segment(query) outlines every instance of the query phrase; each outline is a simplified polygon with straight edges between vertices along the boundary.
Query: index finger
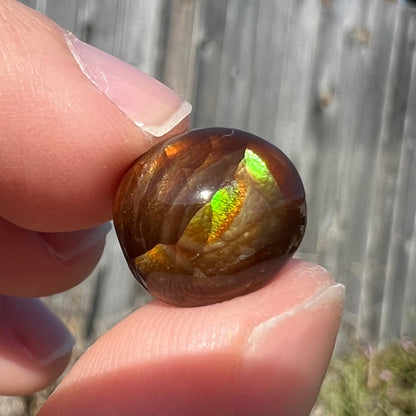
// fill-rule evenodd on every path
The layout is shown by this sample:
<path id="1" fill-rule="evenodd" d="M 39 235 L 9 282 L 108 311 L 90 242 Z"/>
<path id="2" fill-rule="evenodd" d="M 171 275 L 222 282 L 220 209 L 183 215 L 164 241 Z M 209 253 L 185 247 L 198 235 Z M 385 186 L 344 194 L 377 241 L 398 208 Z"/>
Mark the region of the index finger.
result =
<path id="1" fill-rule="evenodd" d="M 0 215 L 11 223 L 27 229 L 50 232 L 69 231 L 91 227 L 110 219 L 113 196 L 122 174 L 134 159 L 149 148 L 155 140 L 186 130 L 190 106 L 165 86 L 121 61 L 83 43 L 66 33 L 46 17 L 14 1 L 0 2 L 0 52 L 2 59 L 0 74 L 0 88 L 2 95 L 0 102 Z"/>

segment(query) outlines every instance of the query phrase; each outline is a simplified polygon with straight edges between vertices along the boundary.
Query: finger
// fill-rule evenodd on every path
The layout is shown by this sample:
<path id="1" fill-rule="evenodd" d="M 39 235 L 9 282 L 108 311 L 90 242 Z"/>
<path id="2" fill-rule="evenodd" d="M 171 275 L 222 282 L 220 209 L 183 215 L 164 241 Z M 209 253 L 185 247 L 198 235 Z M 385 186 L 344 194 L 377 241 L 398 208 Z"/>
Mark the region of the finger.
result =
<path id="1" fill-rule="evenodd" d="M 60 321 L 38 300 L 13 298 L 0 295 L 0 395 L 24 395 L 31 394 L 47 386 L 59 376 L 65 368 L 70 358 L 74 341 L 71 335 Z"/>
<path id="2" fill-rule="evenodd" d="M 186 129 L 190 106 L 165 86 L 122 62 L 81 42 L 63 31 L 49 19 L 15 1 L 0 1 L 0 54 L 2 58 L 0 69 L 0 216 L 23 228 L 46 232 L 69 231 L 91 227 L 110 219 L 113 196 L 123 173 L 135 158 L 146 150 L 156 141 Z"/>
<path id="3" fill-rule="evenodd" d="M 1 269 L 0 292 L 17 296 L 35 296 L 51 294 L 72 287 L 88 275 L 98 260 L 104 244 L 105 227 L 89 228 L 110 218 L 113 195 L 122 175 L 132 161 L 155 141 L 183 131 L 187 126 L 188 105 L 166 87 L 132 68 L 66 34 L 51 21 L 19 3 L 10 0 L 0 3 L 0 51 L 2 58 L 0 69 L 0 89 L 3 95 L 0 104 L 0 214 L 4 219 L 0 221 L 0 262 Z M 61 233 L 79 229 L 88 229 L 83 231 Z M 42 231 L 37 233 L 28 230 Z"/>
<path id="4" fill-rule="evenodd" d="M 225 414 L 266 416 L 278 414 L 287 415 L 306 415 L 313 405 L 333 348 L 342 310 L 343 286 L 334 284 L 330 275 L 320 267 L 292 260 L 271 284 L 253 293 L 219 304 L 195 308 L 177 308 L 154 302 L 138 310 L 102 337 L 77 363 L 40 411 L 39 416 L 59 415 L 68 416 L 87 414 L 91 416 L 151 414 L 176 416 Z"/>
<path id="5" fill-rule="evenodd" d="M 20 228 L 0 218 L 0 239 L 2 242 L 0 256 L 0 292 L 9 296 L 34 297 L 45 296 L 64 291 L 78 284 L 92 272 L 100 257 L 104 247 L 106 234 L 110 228 L 109 223 L 91 229 L 64 233 L 41 233 Z"/>

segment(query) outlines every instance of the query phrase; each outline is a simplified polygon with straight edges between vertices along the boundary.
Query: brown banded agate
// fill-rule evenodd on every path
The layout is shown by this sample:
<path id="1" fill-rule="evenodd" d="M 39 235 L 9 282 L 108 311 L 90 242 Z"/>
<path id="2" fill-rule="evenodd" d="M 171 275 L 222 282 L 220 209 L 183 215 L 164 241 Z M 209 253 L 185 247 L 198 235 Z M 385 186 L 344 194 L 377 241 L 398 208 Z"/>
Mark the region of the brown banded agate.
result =
<path id="1" fill-rule="evenodd" d="M 306 209 L 303 185 L 295 167 L 281 151 L 266 141 L 246 132 L 225 128 L 210 128 L 193 131 L 158 144 L 136 160 L 123 178 L 116 195 L 114 207 L 114 224 L 124 255 L 135 277 L 155 297 L 170 304 L 181 306 L 195 306 L 215 303 L 251 292 L 265 285 L 295 252 L 301 241 L 306 227 Z"/>

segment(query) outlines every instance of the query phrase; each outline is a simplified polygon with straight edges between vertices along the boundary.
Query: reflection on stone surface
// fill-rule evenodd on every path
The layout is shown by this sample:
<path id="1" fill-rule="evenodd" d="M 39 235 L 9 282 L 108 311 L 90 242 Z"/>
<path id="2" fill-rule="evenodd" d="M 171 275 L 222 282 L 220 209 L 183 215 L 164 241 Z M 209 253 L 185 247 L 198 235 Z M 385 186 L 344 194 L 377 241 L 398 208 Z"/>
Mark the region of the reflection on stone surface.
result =
<path id="1" fill-rule="evenodd" d="M 268 142 L 246 132 L 223 128 L 211 128 L 193 131 L 159 144 L 137 159 L 122 180 L 114 203 L 114 224 L 126 259 L 134 275 L 155 297 L 173 305 L 196 306 L 218 302 L 253 291 L 266 284 L 293 254 L 301 242 L 306 227 L 306 209 L 303 185 L 294 166 L 282 152 Z"/>

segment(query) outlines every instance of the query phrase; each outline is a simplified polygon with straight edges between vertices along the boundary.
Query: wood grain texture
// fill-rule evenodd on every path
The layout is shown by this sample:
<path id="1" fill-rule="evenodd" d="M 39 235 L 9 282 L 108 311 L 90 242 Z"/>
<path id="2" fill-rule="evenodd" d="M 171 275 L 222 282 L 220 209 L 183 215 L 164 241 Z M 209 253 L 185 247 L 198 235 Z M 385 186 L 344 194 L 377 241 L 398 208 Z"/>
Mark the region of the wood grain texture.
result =
<path id="1" fill-rule="evenodd" d="M 347 287 L 346 316 L 360 338 L 374 343 L 394 337 L 414 334 L 416 325 L 414 320 L 416 295 L 412 275 L 414 271 L 416 187 L 414 161 L 415 145 L 415 11 L 379 0 L 326 1 L 304 0 L 288 2 L 236 0 L 136 1 L 45 0 L 26 3 L 53 17 L 61 26 L 74 31 L 76 35 L 150 73 L 175 88 L 194 104 L 194 127 L 222 125 L 244 129 L 264 137 L 283 149 L 296 164 L 303 178 L 308 197 L 309 225 L 299 256 L 322 263 Z M 105 254 L 95 273 L 100 282 L 93 291 L 96 307 L 87 325 L 105 327 L 101 321 L 129 310 L 135 302 L 131 280 L 120 256 L 115 237 L 110 235 Z"/>
<path id="2" fill-rule="evenodd" d="M 348 290 L 340 343 L 346 345 L 351 335 L 376 346 L 396 337 L 416 335 L 416 10 L 380 0 L 286 0 L 156 0 L 125 1 L 99 0 L 26 0 L 26 4 L 45 13 L 79 37 L 156 76 L 174 88 L 194 104 L 193 127 L 226 126 L 247 130 L 265 138 L 280 147 L 296 164 L 304 181 L 308 200 L 309 226 L 298 256 L 326 266 Z M 80 322 L 82 345 L 86 345 L 129 311 L 148 299 L 129 275 L 114 236 L 110 235 L 104 256 L 90 280 L 74 290 L 77 295 L 65 294 L 47 302 L 59 311 L 71 311 Z M 75 312 L 71 302 L 77 302 L 81 312 Z"/>

